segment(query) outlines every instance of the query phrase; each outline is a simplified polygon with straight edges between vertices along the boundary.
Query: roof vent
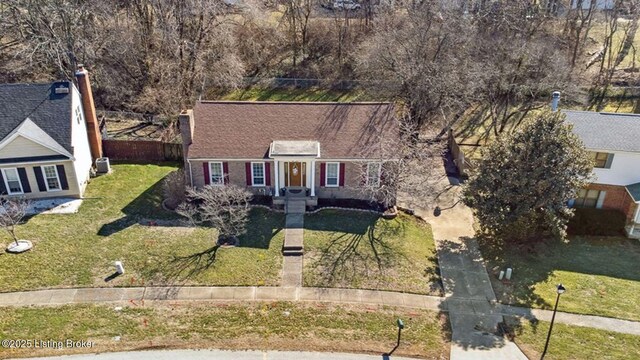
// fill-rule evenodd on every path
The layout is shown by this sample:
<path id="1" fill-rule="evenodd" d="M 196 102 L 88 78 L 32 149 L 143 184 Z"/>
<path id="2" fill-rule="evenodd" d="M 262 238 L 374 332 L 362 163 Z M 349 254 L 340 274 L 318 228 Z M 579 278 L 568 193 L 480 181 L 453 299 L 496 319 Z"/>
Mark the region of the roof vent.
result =
<path id="1" fill-rule="evenodd" d="M 60 87 L 56 87 L 54 91 L 56 95 L 57 94 L 68 94 L 69 92 L 69 87 L 63 86 L 58 86 Z"/>

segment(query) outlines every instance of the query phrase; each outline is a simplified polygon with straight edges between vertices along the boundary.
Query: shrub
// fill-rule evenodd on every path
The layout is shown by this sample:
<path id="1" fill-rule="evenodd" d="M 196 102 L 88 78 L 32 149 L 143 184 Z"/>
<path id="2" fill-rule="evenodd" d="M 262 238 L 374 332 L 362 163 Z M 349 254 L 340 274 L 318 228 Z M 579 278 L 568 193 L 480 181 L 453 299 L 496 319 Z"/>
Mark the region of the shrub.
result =
<path id="1" fill-rule="evenodd" d="M 185 178 L 183 169 L 179 169 L 166 176 L 163 182 L 163 195 L 165 202 L 165 206 L 171 209 L 176 209 L 178 205 L 185 201 L 186 197 Z"/>
<path id="2" fill-rule="evenodd" d="M 625 220 L 625 216 L 622 212 L 615 210 L 611 210 L 588 208 L 576 208 L 575 213 L 568 225 L 568 234 L 573 235 L 615 236 L 624 235 Z"/>

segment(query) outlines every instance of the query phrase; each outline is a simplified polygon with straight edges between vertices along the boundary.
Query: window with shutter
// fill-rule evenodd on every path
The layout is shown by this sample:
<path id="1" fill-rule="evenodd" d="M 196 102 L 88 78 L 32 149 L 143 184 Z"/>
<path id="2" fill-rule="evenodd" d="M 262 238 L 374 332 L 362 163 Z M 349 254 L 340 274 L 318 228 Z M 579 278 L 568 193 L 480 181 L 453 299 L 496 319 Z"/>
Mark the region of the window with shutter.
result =
<path id="1" fill-rule="evenodd" d="M 211 162 L 209 163 L 210 169 L 210 184 L 215 185 L 224 185 L 224 174 L 223 163 L 221 162 Z"/>
<path id="2" fill-rule="evenodd" d="M 18 173 L 17 168 L 8 168 L 6 169 L 2 169 L 4 179 L 6 188 L 9 195 L 24 194 L 23 190 Z"/>
<path id="3" fill-rule="evenodd" d="M 252 175 L 252 185 L 255 186 L 265 186 L 265 163 L 263 162 L 253 162 L 251 163 Z"/>
<path id="4" fill-rule="evenodd" d="M 326 172 L 325 186 L 328 187 L 335 187 L 339 186 L 339 170 L 340 168 L 339 163 L 335 162 L 329 162 L 327 163 L 326 164 L 326 168 L 325 172 Z"/>
<path id="5" fill-rule="evenodd" d="M 381 169 L 380 163 L 373 163 L 373 162 L 367 164 L 367 185 L 372 186 L 379 186 Z"/>
<path id="6" fill-rule="evenodd" d="M 48 165 L 46 166 L 42 166 L 42 170 L 44 175 L 45 184 L 48 191 L 57 191 L 61 190 L 60 180 L 57 169 L 55 165 Z"/>

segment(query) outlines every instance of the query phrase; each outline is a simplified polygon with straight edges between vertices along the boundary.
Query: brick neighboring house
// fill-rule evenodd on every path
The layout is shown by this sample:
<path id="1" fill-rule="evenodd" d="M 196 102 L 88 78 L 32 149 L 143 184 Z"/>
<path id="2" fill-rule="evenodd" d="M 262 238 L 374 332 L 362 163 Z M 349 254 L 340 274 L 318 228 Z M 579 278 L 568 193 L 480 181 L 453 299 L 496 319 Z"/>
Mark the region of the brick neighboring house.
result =
<path id="1" fill-rule="evenodd" d="M 90 175 L 93 159 L 102 156 L 101 141 L 87 72 L 81 66 L 76 74 L 78 87 L 69 81 L 62 81 L 40 84 L 0 84 L 0 195 L 11 197 L 40 198 L 59 197 L 82 197 Z"/>
<path id="2" fill-rule="evenodd" d="M 640 115 L 636 114 L 590 112 L 586 111 L 565 111 L 567 122 L 573 124 L 573 132 L 581 138 L 586 148 L 593 156 L 595 163 L 593 172 L 594 180 L 587 188 L 580 191 L 578 198 L 574 200 L 573 205 L 577 206 L 619 210 L 626 215 L 627 223 L 627 234 L 631 237 L 640 238 Z"/>
<path id="3" fill-rule="evenodd" d="M 198 188 L 209 184 L 218 185 L 233 184 L 245 187 L 257 195 L 272 196 L 274 204 L 283 204 L 285 198 L 292 196 L 305 197 L 307 206 L 316 206 L 318 198 L 353 199 L 364 199 L 362 193 L 355 189 L 365 183 L 380 180 L 380 158 L 374 145 L 382 138 L 397 138 L 398 132 L 394 106 L 390 103 L 343 103 L 285 102 L 201 101 L 191 110 L 183 111 L 180 117 L 180 126 L 183 139 L 187 180 L 190 185 Z M 367 167 L 367 177 L 363 179 L 363 166 Z"/>

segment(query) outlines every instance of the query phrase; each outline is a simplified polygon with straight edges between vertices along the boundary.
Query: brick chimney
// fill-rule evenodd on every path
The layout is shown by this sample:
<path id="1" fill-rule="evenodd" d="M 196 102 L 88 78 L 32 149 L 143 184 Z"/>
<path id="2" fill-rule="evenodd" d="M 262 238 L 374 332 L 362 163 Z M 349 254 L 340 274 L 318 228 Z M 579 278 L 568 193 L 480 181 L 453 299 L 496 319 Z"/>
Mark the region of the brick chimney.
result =
<path id="1" fill-rule="evenodd" d="M 179 127 L 182 139 L 183 155 L 185 165 L 185 169 L 189 169 L 188 154 L 189 146 L 192 144 L 194 131 L 194 125 L 193 109 L 184 110 L 180 113 L 178 121 L 179 121 Z M 185 170 L 186 184 L 192 184 L 191 174 L 189 170 Z"/>
<path id="2" fill-rule="evenodd" d="M 87 133 L 93 161 L 103 156 L 102 145 L 102 140 L 98 123 L 96 113 L 88 71 L 80 63 L 75 74 L 81 96 L 81 100 L 85 119 L 87 127 Z"/>
<path id="3" fill-rule="evenodd" d="M 182 138 L 184 159 L 186 159 L 189 145 L 191 145 L 193 138 L 194 131 L 193 110 L 189 109 L 190 110 L 184 110 L 180 113 L 179 118 L 179 126 Z"/>

